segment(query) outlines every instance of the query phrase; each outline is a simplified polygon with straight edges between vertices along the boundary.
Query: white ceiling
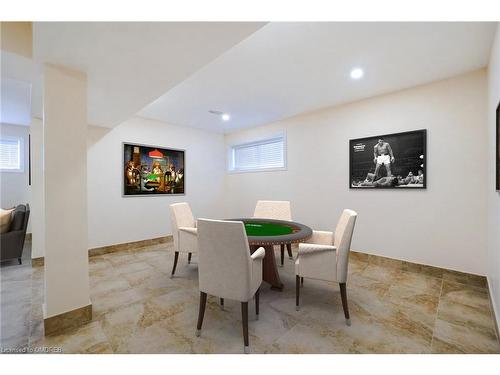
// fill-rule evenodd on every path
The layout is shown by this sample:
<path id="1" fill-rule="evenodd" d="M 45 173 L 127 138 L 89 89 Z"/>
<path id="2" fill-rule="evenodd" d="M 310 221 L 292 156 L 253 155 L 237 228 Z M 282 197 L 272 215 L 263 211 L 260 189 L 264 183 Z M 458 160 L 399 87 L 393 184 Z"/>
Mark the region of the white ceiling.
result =
<path id="1" fill-rule="evenodd" d="M 1 51 L 2 102 L 1 121 L 25 124 L 29 115 L 27 93 L 31 83 L 31 113 L 40 118 L 42 114 L 41 62 L 49 62 L 88 72 L 88 117 L 91 124 L 112 127 L 136 114 L 173 124 L 195 127 L 218 132 L 228 132 L 275 121 L 301 113 L 406 88 L 478 69 L 487 65 L 496 25 L 492 23 L 185 23 L 34 23 L 34 61 L 5 51 Z M 365 77 L 358 81 L 350 80 L 349 71 L 354 65 L 365 68 Z M 224 122 L 208 110 L 215 110 L 231 113 L 231 121 Z"/>
<path id="2" fill-rule="evenodd" d="M 1 91 L 1 99 L 0 122 L 8 123 L 18 125 L 30 126 L 31 121 L 31 115 L 33 111 L 41 112 L 42 104 L 41 81 L 40 68 L 29 58 L 2 50 L 0 54 L 1 77 L 0 81 Z"/>
<path id="3" fill-rule="evenodd" d="M 31 83 L 7 78 L 1 80 L 0 89 L 1 100 L 0 121 L 2 123 L 16 124 L 20 125 L 29 126 L 31 122 Z"/>
<path id="4" fill-rule="evenodd" d="M 33 56 L 36 63 L 53 63 L 86 72 L 88 77 L 88 122 L 94 125 L 112 127 L 129 118 L 146 105 L 188 77 L 196 71 L 264 25 L 265 23 L 180 22 L 156 23 L 128 22 L 124 23 L 98 22 L 35 22 L 33 26 Z M 41 105 L 34 103 L 41 111 Z"/>
<path id="5" fill-rule="evenodd" d="M 230 132 L 238 129 L 260 125 L 324 107 L 336 105 L 449 77 L 481 68 L 487 65 L 497 23 L 449 23 L 272 23 L 268 24 L 173 88 L 139 112 L 140 116 L 164 121 L 168 123 L 195 127 L 218 132 Z M 365 77 L 357 82 L 350 79 L 349 72 L 355 65 L 365 69 Z M 231 120 L 225 123 L 218 116 L 208 113 L 209 109 L 231 113 Z"/>

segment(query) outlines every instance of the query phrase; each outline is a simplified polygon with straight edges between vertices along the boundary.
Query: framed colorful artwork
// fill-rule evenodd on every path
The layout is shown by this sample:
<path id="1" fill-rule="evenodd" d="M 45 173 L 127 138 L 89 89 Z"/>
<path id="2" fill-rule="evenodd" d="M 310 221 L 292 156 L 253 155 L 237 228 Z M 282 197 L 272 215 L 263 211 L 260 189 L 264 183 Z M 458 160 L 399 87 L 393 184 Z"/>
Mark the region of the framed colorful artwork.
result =
<path id="1" fill-rule="evenodd" d="M 123 143 L 123 196 L 142 196 L 165 195 L 181 195 L 185 193 L 185 151 L 183 150 L 146 145 L 129 143 Z"/>

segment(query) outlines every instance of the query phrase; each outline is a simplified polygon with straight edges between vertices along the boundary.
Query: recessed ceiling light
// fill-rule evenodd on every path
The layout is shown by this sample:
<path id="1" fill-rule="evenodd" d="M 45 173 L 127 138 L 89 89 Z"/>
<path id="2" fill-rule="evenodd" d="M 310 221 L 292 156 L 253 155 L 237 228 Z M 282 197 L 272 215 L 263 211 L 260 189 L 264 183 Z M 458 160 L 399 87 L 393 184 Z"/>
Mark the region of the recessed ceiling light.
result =
<path id="1" fill-rule="evenodd" d="M 216 110 L 209 110 L 208 112 L 210 113 L 221 117 L 223 121 L 229 121 L 230 119 L 230 115 L 228 113 L 224 113 L 220 111 Z"/>
<path id="2" fill-rule="evenodd" d="M 360 68 L 353 68 L 350 73 L 351 78 L 356 80 L 362 78 L 364 74 L 364 71 Z"/>

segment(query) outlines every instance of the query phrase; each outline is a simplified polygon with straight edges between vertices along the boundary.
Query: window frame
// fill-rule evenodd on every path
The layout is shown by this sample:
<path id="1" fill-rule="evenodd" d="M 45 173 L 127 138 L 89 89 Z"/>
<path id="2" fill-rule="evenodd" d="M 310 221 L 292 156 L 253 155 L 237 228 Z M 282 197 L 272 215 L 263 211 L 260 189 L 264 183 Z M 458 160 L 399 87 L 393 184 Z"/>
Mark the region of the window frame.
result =
<path id="1" fill-rule="evenodd" d="M 256 138 L 245 142 L 234 142 L 228 145 L 227 152 L 227 173 L 231 174 L 248 173 L 268 172 L 281 171 L 286 171 L 288 163 L 287 162 L 287 138 L 285 132 L 279 132 L 281 133 L 276 133 L 263 137 Z M 283 167 L 277 167 L 264 168 L 260 167 L 258 168 L 242 169 L 236 169 L 234 165 L 235 163 L 235 149 L 247 146 L 257 145 L 264 144 L 277 139 L 281 139 L 283 143 Z"/>
<path id="2" fill-rule="evenodd" d="M 24 173 L 25 171 L 24 139 L 23 137 L 19 136 L 1 135 L 0 137 L 0 141 L 3 140 L 18 141 L 19 143 L 19 168 L 14 169 L 2 168 L 0 165 L 0 172 L 3 173 Z"/>

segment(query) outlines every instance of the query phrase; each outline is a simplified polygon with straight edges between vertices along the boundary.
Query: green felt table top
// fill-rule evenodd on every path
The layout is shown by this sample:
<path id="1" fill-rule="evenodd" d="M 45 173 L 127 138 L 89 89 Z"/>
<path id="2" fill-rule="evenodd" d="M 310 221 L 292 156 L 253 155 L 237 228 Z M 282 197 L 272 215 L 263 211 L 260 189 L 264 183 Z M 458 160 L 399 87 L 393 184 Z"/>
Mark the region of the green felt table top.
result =
<path id="1" fill-rule="evenodd" d="M 308 238 L 312 235 L 312 229 L 305 225 L 297 222 L 288 221 L 263 218 L 233 218 L 227 220 L 235 221 L 239 221 L 243 222 L 250 245 L 277 245 L 301 242 Z"/>
<path id="2" fill-rule="evenodd" d="M 263 221 L 261 222 L 248 222 L 244 224 L 246 232 L 248 236 L 274 236 L 287 235 L 293 233 L 293 227 L 289 225 Z"/>
<path id="3" fill-rule="evenodd" d="M 162 174 L 154 174 L 152 173 L 146 176 L 148 177 L 145 177 L 149 180 L 155 180 L 157 178 L 162 176 Z"/>

